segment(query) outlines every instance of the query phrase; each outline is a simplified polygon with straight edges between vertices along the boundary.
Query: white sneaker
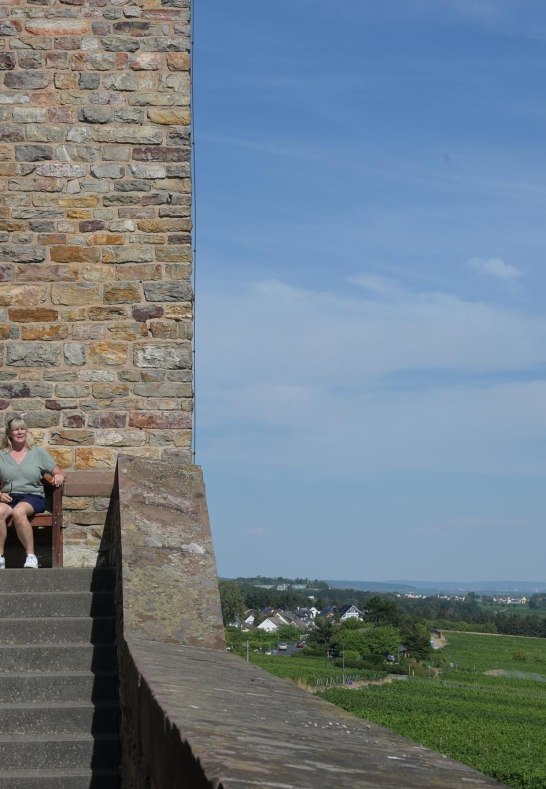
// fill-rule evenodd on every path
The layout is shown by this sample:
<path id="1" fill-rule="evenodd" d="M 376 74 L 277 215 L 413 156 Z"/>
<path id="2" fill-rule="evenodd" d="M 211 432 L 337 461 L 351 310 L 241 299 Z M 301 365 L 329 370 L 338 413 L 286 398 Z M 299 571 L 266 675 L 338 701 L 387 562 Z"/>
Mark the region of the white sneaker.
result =
<path id="1" fill-rule="evenodd" d="M 26 560 L 24 564 L 24 568 L 30 568 L 37 569 L 38 567 L 38 561 L 37 557 L 33 554 L 28 554 L 26 558 Z"/>
<path id="2" fill-rule="evenodd" d="M 6 564 L 5 563 L 5 558 L 2 554 L 0 557 L 0 570 L 5 569 Z"/>

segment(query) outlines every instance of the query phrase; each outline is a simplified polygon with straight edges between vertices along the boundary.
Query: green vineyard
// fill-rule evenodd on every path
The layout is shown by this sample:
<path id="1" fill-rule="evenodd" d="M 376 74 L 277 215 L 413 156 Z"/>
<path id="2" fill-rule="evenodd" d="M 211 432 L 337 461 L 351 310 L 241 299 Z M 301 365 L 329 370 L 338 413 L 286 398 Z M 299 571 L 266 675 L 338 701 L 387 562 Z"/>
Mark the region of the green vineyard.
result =
<path id="1" fill-rule="evenodd" d="M 546 750 L 544 746 L 546 726 L 546 640 L 514 637 L 448 633 L 448 647 L 443 650 L 445 665 L 437 677 L 426 678 L 416 677 L 387 685 L 372 685 L 356 690 L 337 688 L 326 690 L 321 695 L 328 700 L 359 716 L 376 722 L 433 749 L 465 763 L 511 786 L 521 789 L 546 789 Z"/>

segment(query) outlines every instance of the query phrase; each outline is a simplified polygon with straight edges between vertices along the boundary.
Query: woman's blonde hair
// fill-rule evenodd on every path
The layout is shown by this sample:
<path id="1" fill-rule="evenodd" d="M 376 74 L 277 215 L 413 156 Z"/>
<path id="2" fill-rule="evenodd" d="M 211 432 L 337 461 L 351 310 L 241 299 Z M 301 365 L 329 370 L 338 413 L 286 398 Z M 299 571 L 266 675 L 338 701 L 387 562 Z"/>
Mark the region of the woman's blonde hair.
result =
<path id="1" fill-rule="evenodd" d="M 12 449 L 11 433 L 14 429 L 21 428 L 28 428 L 23 418 L 20 414 L 14 413 L 8 416 L 5 423 L 5 428 L 2 435 L 2 439 L 0 443 L 0 450 Z M 27 448 L 31 448 L 34 442 L 31 435 L 27 432 L 26 443 Z"/>

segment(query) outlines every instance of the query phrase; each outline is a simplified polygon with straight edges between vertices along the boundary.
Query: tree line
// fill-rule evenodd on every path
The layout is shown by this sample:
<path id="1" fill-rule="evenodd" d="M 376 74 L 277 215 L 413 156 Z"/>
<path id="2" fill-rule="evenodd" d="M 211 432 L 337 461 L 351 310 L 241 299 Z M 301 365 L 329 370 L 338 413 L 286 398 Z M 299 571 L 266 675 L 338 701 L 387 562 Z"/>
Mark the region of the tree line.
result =
<path id="1" fill-rule="evenodd" d="M 310 601 L 307 590 L 286 590 L 266 589 L 256 586 L 254 579 L 220 580 L 220 587 L 224 624 L 240 619 L 247 608 L 259 611 L 267 607 L 288 610 L 308 607 L 311 603 L 320 611 L 330 606 L 354 605 L 365 614 L 365 621 L 378 625 L 391 625 L 399 628 L 405 622 L 418 623 L 427 627 L 437 627 L 447 629 L 471 629 L 502 634 L 546 637 L 546 611 L 541 611 L 544 595 L 533 595 L 529 602 L 529 613 L 500 611 L 484 604 L 475 593 L 471 592 L 462 599 L 447 599 L 434 596 L 416 599 L 351 589 L 329 588 L 325 582 L 314 581 L 313 584 L 321 584 L 317 595 Z"/>

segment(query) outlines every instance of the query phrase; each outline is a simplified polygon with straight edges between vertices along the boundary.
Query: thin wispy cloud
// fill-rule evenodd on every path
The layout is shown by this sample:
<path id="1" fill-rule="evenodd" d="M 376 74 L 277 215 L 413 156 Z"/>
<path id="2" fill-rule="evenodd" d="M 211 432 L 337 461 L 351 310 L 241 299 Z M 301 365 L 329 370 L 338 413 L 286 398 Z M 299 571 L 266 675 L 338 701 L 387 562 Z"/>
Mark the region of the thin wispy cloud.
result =
<path id="1" fill-rule="evenodd" d="M 505 262 L 500 258 L 493 258 L 485 259 L 477 257 L 473 257 L 467 261 L 466 265 L 470 268 L 482 273 L 504 281 L 512 281 L 521 277 L 523 273 L 521 270 L 514 266 Z"/>

